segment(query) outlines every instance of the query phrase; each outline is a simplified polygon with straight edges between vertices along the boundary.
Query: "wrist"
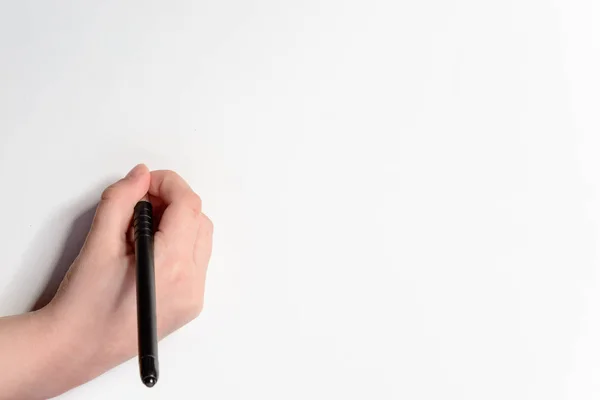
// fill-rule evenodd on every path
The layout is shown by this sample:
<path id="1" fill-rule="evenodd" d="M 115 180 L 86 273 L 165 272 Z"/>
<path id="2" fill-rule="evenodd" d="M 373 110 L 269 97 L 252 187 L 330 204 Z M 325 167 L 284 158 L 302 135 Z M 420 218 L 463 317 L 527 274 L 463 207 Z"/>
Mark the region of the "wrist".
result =
<path id="1" fill-rule="evenodd" d="M 51 303 L 41 311 L 40 320 L 46 320 L 45 324 L 50 326 L 47 330 L 52 333 L 51 338 L 54 350 L 50 356 L 55 360 L 54 364 L 60 366 L 62 378 L 60 384 L 61 388 L 65 391 L 91 380 L 136 355 L 137 341 L 135 326 L 128 326 L 127 322 L 119 319 L 119 315 L 111 315 L 109 320 L 103 313 L 92 314 L 85 310 L 91 309 L 89 304 L 84 307 L 79 303 L 62 298 L 59 302 Z"/>
<path id="2" fill-rule="evenodd" d="M 29 314 L 30 320 L 29 324 L 32 334 L 31 345 L 36 367 L 34 373 L 30 375 L 34 381 L 29 384 L 36 390 L 36 394 L 33 398 L 48 398 L 56 396 L 82 384 L 105 372 L 106 368 L 102 367 L 102 358 L 97 357 L 100 342 L 96 337 L 101 334 L 83 325 L 76 325 L 70 316 L 54 304 L 52 303 L 42 309 Z"/>
<path id="3" fill-rule="evenodd" d="M 68 338 L 63 334 L 60 326 L 55 319 L 50 308 L 45 308 L 41 310 L 0 319 L 0 370 L 4 371 L 0 379 L 0 399 L 48 399 L 66 391 L 75 385 L 78 379 L 77 370 L 72 361 L 65 357 L 65 349 Z"/>
<path id="4" fill-rule="evenodd" d="M 45 396 L 52 397 L 65 392 L 87 381 L 86 376 L 89 372 L 87 366 L 87 360 L 90 355 L 85 347 L 85 338 L 80 335 L 78 329 L 72 329 L 65 318 L 61 318 L 55 307 L 49 305 L 33 313 L 32 318 L 37 331 L 40 335 L 37 340 L 39 344 L 38 349 L 39 362 L 43 369 L 37 373 L 40 382 L 37 386 L 43 391 Z"/>
<path id="5" fill-rule="evenodd" d="M 116 365 L 108 349 L 111 346 L 105 346 L 106 340 L 105 325 L 94 322 L 89 314 L 82 317 L 78 311 L 69 307 L 64 308 L 52 303 L 39 312 L 39 325 L 44 326 L 47 333 L 46 338 L 50 344 L 47 350 L 46 355 L 50 369 L 50 373 L 56 381 L 53 390 L 57 391 L 56 395 L 69 390 L 95 378 Z"/>

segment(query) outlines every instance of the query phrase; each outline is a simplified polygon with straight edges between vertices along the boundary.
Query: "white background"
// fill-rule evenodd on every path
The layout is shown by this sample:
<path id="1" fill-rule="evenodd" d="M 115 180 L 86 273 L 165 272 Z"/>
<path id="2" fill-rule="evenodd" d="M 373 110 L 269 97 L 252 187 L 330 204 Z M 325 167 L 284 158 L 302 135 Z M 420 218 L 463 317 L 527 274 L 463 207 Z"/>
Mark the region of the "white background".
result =
<path id="1" fill-rule="evenodd" d="M 214 255 L 209 268 L 205 309 L 201 317 L 160 343 L 161 380 L 151 391 L 140 383 L 135 358 L 60 399 L 597 399 L 600 395 L 600 161 L 600 4 L 594 0 L 433 1 L 273 1 L 7 1 L 0 2 L 0 211 L 0 313 L 25 312 L 43 290 L 54 269 L 74 255 L 101 189 L 137 163 L 179 171 L 203 197 L 205 210 L 215 223 Z"/>

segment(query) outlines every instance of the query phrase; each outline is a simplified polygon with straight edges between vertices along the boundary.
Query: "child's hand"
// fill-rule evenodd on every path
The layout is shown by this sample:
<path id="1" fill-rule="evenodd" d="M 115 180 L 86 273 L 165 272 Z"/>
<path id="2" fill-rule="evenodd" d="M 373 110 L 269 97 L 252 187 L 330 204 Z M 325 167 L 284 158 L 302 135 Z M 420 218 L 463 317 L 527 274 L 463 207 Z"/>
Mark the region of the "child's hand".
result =
<path id="1" fill-rule="evenodd" d="M 206 271 L 212 248 L 212 223 L 201 211 L 201 201 L 180 176 L 171 171 L 150 171 L 143 165 L 138 165 L 126 177 L 107 188 L 104 192 L 84 247 L 64 279 L 55 298 L 41 312 L 54 322 L 53 330 L 60 343 L 55 346 L 65 349 L 64 359 L 56 361 L 61 373 L 53 376 L 54 381 L 61 375 L 62 385 L 56 389 L 60 392 L 80 384 L 137 355 L 135 264 L 130 228 L 134 205 L 148 193 L 159 222 L 155 236 L 155 268 L 158 336 L 162 338 L 196 317 L 202 309 Z"/>

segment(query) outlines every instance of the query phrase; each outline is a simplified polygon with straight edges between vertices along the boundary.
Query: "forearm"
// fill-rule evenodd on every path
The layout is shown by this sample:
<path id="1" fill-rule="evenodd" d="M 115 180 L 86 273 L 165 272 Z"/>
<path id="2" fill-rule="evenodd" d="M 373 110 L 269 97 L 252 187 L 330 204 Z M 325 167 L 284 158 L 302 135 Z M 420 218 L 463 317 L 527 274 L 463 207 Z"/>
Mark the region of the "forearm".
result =
<path id="1" fill-rule="evenodd" d="M 72 347 L 73 343 L 67 332 L 47 309 L 15 316 L 0 318 L 0 386 L 0 400 L 9 399 L 47 399 L 58 395 L 81 383 L 86 381 L 83 354 Z"/>

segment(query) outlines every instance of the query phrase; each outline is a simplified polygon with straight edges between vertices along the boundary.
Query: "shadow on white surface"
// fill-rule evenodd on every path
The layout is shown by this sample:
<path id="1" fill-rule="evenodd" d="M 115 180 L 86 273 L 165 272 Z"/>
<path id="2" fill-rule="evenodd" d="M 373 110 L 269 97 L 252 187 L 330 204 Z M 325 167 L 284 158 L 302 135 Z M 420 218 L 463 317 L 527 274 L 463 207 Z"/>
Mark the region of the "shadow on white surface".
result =
<path id="1" fill-rule="evenodd" d="M 5 291 L 0 296 L 0 315 L 11 315 L 40 309 L 51 300 L 70 266 L 78 255 L 84 243 L 90 228 L 101 191 L 108 184 L 104 184 L 86 193 L 79 198 L 58 209 L 44 220 L 40 221 L 40 227 L 35 233 L 22 257 L 18 271 L 7 286 Z"/>
<path id="2" fill-rule="evenodd" d="M 53 298 L 70 266 L 76 259 L 84 243 L 92 223 L 96 208 L 96 205 L 88 208 L 77 216 L 71 224 L 67 238 L 65 239 L 61 253 L 51 270 L 51 274 L 47 283 L 44 289 L 33 306 L 31 311 L 40 309 L 49 303 Z M 50 224 L 38 234 L 44 236 L 51 233 L 53 227 Z"/>

